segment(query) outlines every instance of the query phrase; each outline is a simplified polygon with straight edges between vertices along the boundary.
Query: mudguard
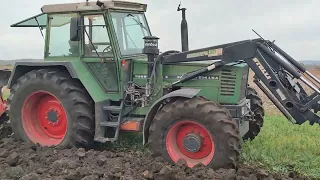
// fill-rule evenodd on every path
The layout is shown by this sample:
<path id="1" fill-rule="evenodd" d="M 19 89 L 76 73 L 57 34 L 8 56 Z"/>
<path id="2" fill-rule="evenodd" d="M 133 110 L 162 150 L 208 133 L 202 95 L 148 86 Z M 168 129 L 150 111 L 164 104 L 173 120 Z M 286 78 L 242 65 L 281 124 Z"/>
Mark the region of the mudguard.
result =
<path id="1" fill-rule="evenodd" d="M 20 77 L 30 71 L 43 68 L 48 68 L 46 67 L 53 68 L 51 67 L 61 69 L 67 72 L 71 75 L 71 77 L 75 79 L 79 79 L 90 95 L 94 101 L 94 102 L 98 102 L 103 101 L 109 99 L 113 99 L 117 100 L 117 98 L 110 97 L 103 89 L 84 63 L 81 61 L 74 61 L 70 60 L 72 61 L 40 61 L 24 62 L 26 61 L 20 62 L 16 62 L 11 75 L 10 79 L 8 83 L 8 88 L 11 88 L 16 82 L 19 78 Z"/>
<path id="2" fill-rule="evenodd" d="M 28 62 L 22 61 L 24 62 L 16 62 L 13 69 L 10 79 L 8 83 L 8 88 L 11 88 L 12 85 L 16 83 L 17 79 L 28 72 L 33 70 L 35 69 L 39 69 L 45 67 L 53 67 L 64 68 L 69 72 L 73 79 L 74 78 L 78 78 L 78 77 L 70 62 L 50 62 L 42 61 Z"/>
<path id="3" fill-rule="evenodd" d="M 145 118 L 143 126 L 143 144 L 144 146 L 147 142 L 148 135 L 147 132 L 154 117 L 158 110 L 160 106 L 163 102 L 164 101 L 169 98 L 176 97 L 192 98 L 196 96 L 201 90 L 202 89 L 189 89 L 185 88 L 187 89 L 180 89 L 167 94 L 164 96 L 158 99 L 151 107 Z"/>

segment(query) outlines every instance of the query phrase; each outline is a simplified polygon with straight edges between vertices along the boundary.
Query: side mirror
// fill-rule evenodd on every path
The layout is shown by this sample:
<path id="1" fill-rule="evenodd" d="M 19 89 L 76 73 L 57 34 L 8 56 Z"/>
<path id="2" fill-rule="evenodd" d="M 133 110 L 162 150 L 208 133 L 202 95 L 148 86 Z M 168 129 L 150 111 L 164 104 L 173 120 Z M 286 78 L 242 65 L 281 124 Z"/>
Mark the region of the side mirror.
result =
<path id="1" fill-rule="evenodd" d="M 81 34 L 80 32 L 81 28 L 79 27 L 81 23 L 81 18 L 77 17 L 73 18 L 72 17 L 70 24 L 70 41 L 80 41 L 80 34 Z"/>

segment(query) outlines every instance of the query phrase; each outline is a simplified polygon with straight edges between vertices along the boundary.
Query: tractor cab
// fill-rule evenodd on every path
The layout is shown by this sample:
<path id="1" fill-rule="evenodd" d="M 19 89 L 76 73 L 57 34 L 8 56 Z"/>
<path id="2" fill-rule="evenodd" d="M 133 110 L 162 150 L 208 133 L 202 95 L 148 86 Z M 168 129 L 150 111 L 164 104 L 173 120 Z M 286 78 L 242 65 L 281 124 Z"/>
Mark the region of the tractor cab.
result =
<path id="1" fill-rule="evenodd" d="M 125 56 L 142 55 L 142 51 L 144 46 L 143 37 L 152 35 L 145 17 L 146 6 L 145 4 L 117 1 L 98 1 L 96 2 L 90 2 L 63 4 L 46 5 L 41 8 L 42 13 L 12 25 L 10 27 L 38 27 L 45 40 L 45 59 L 51 59 L 57 57 L 61 58 L 66 57 L 96 58 L 101 59 L 114 59 L 121 56 Z"/>

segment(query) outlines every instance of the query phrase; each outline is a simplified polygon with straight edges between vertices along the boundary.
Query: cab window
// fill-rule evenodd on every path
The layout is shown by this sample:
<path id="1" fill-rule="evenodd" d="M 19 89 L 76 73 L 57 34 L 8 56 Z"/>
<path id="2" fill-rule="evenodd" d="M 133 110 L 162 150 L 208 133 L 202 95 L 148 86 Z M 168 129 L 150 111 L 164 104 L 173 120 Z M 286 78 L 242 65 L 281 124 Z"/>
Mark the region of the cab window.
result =
<path id="1" fill-rule="evenodd" d="M 77 14 L 56 14 L 54 15 L 50 15 L 49 18 L 49 27 L 50 31 L 49 44 L 48 55 L 49 57 L 62 56 L 79 56 L 79 42 L 70 42 L 70 26 L 71 18 L 76 17 L 77 17 Z"/>
<path id="2" fill-rule="evenodd" d="M 128 13 L 116 12 L 112 12 L 111 14 L 114 28 L 116 32 L 117 37 L 121 52 L 122 55 L 126 55 L 141 54 L 144 46 L 144 42 L 143 38 L 146 36 L 150 36 L 150 31 L 143 13 Z"/>
<path id="3" fill-rule="evenodd" d="M 103 15 L 87 15 L 89 16 L 84 16 L 84 27 L 85 25 L 84 32 L 84 55 L 87 57 L 111 57 L 113 56 L 112 49 L 110 41 L 108 34 L 107 28 L 105 24 L 105 20 Z"/>

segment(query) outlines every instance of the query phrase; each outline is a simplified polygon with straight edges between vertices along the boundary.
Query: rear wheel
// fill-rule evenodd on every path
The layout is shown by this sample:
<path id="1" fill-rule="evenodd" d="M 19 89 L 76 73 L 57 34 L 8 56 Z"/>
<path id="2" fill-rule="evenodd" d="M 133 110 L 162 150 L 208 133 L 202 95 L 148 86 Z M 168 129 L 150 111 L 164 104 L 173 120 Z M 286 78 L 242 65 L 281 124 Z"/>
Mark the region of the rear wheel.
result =
<path id="1" fill-rule="evenodd" d="M 84 88 L 78 82 L 74 80 L 66 73 L 53 70 L 40 69 L 32 71 L 19 78 L 17 82 L 11 89 L 11 94 L 8 99 L 9 107 L 9 114 L 11 121 L 13 131 L 16 136 L 22 140 L 40 144 L 42 146 L 55 146 L 63 148 L 76 147 L 87 147 L 92 143 L 94 130 L 93 107 L 90 97 Z"/>
<path id="2" fill-rule="evenodd" d="M 247 93 L 246 98 L 249 99 L 250 99 L 251 110 L 254 114 L 254 121 L 250 121 L 249 124 L 249 131 L 244 135 L 243 139 L 246 140 L 252 140 L 259 134 L 264 122 L 264 114 L 265 116 L 264 110 L 262 105 L 262 101 L 260 97 L 254 88 L 250 87 L 247 87 Z"/>
<path id="3" fill-rule="evenodd" d="M 200 163 L 216 169 L 221 168 L 234 168 L 239 155 L 240 145 L 240 141 L 239 132 L 236 124 L 233 120 L 229 112 L 212 101 L 208 101 L 200 98 L 194 98 L 192 99 L 180 99 L 164 106 L 156 115 L 149 129 L 149 133 L 150 135 L 148 140 L 152 152 L 156 155 L 160 155 L 169 161 L 176 163 L 181 159 L 184 159 L 189 167 L 192 167 Z"/>

